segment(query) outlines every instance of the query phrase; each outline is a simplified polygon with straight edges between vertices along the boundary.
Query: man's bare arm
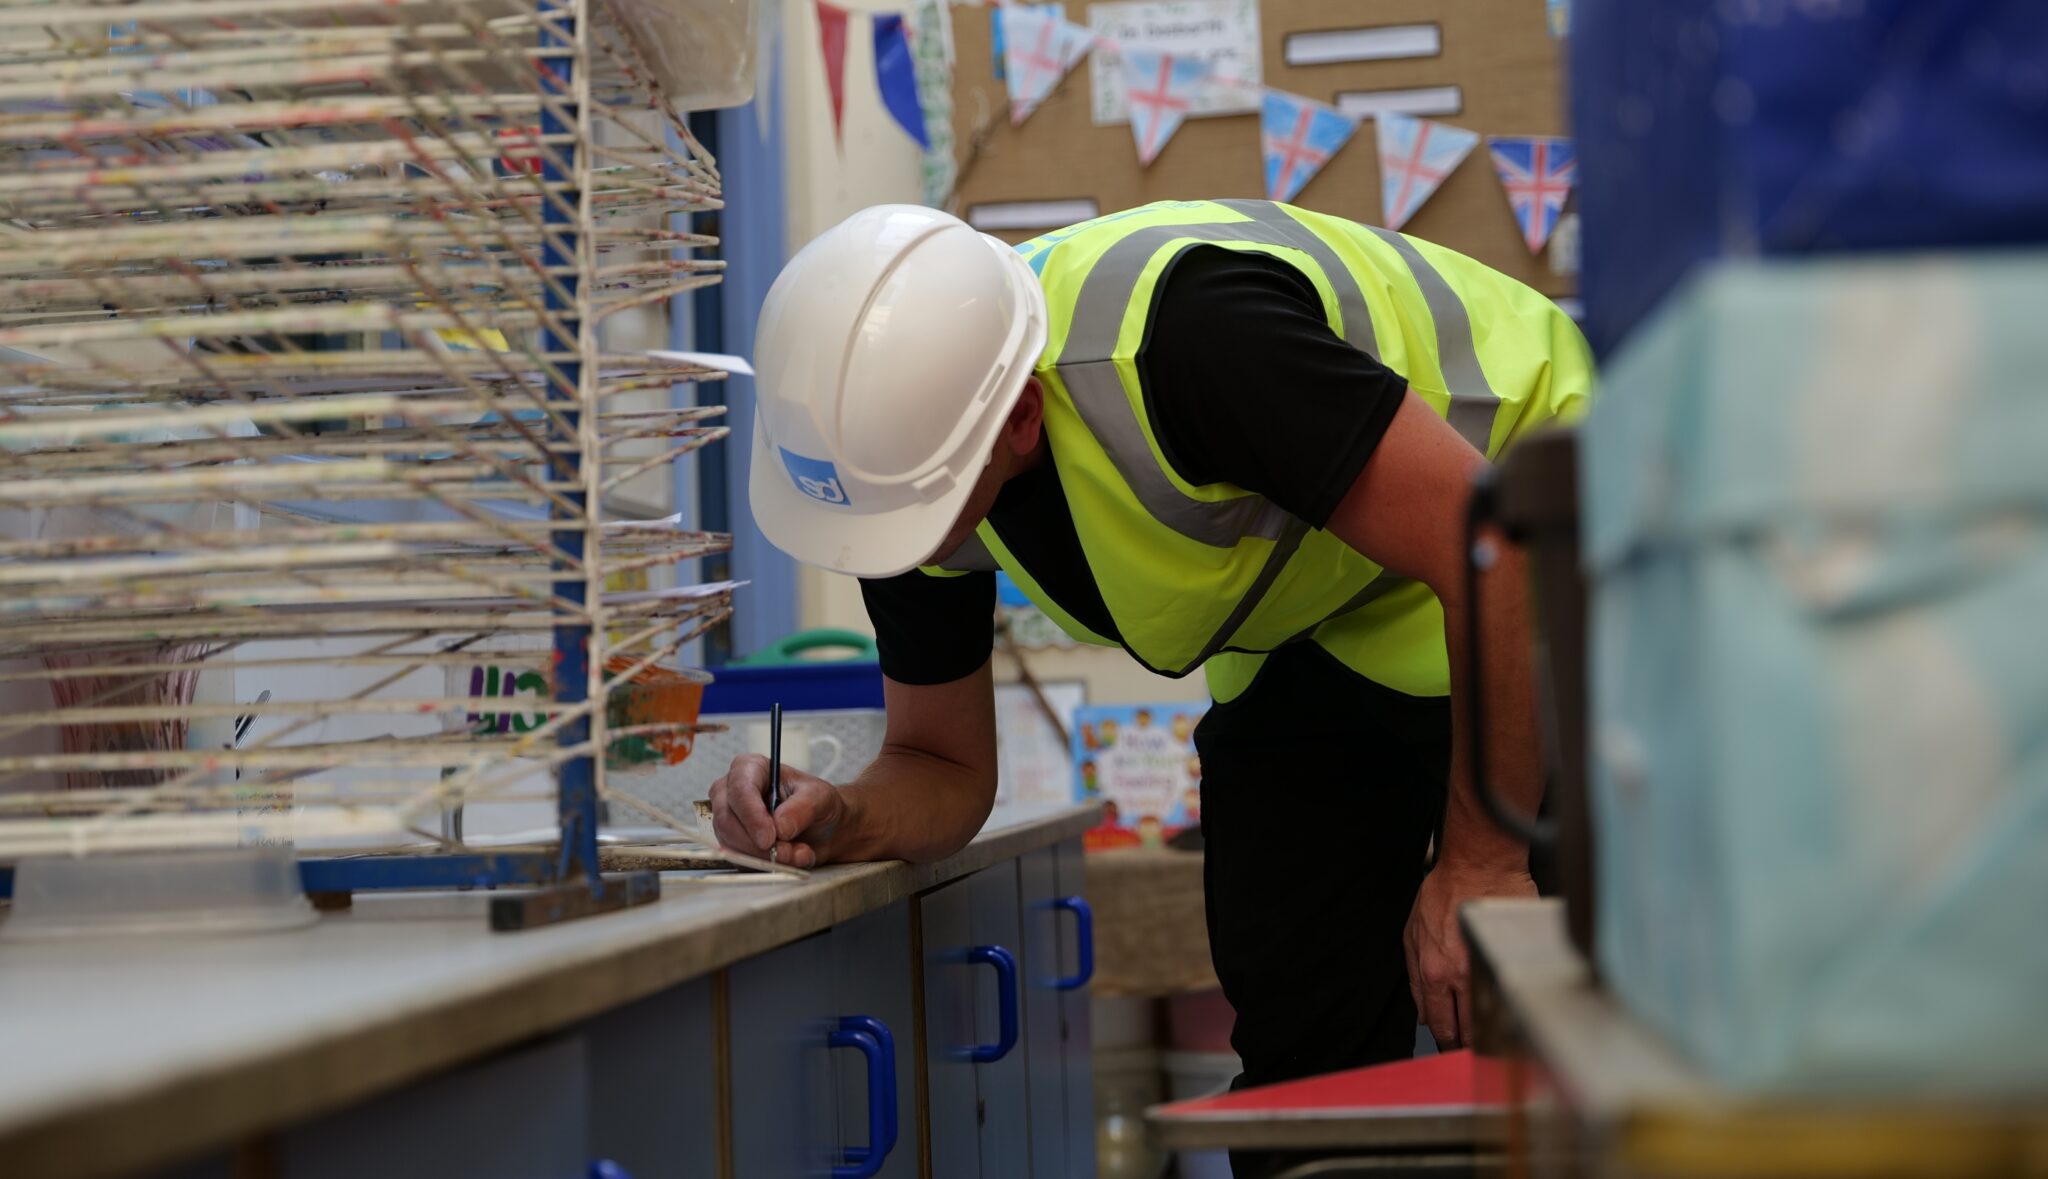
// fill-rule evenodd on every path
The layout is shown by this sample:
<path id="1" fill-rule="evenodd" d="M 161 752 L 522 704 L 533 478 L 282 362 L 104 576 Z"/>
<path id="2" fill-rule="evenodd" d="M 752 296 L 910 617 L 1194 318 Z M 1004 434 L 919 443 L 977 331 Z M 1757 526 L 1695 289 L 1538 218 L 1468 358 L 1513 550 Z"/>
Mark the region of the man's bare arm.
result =
<path id="1" fill-rule="evenodd" d="M 836 788 L 811 775 L 783 769 L 783 802 L 771 818 L 765 802 L 768 761 L 757 755 L 742 756 L 712 788 L 715 833 L 726 847 L 802 867 L 828 862 L 894 859 L 927 862 L 953 854 L 979 831 L 992 808 L 996 785 L 996 745 L 991 666 L 986 662 L 977 672 L 949 684 L 922 686 L 885 680 L 887 727 L 883 752 L 851 782 Z"/>

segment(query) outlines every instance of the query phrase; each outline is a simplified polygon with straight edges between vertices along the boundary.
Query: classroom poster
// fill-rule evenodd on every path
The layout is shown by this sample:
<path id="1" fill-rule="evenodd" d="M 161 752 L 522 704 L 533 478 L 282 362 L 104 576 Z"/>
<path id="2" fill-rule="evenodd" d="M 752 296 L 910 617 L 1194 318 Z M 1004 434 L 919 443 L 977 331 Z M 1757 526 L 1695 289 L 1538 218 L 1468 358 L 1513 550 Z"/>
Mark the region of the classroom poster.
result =
<path id="1" fill-rule="evenodd" d="M 1119 0 L 1091 5 L 1087 14 L 1090 31 L 1100 38 L 1203 63 L 1221 75 L 1245 81 L 1249 86 L 1210 85 L 1194 99 L 1189 113 L 1195 116 L 1251 113 L 1258 110 L 1263 67 L 1258 0 Z M 1090 58 L 1093 121 L 1097 125 L 1124 123 L 1130 118 L 1128 91 L 1121 72 L 1101 49 Z"/>
<path id="2" fill-rule="evenodd" d="M 1073 729 L 1074 797 L 1079 801 L 1102 801 L 1107 811 L 1103 823 L 1086 834 L 1085 845 L 1093 849 L 1127 846 L 1159 847 L 1176 832 L 1199 822 L 1201 770 L 1193 739 L 1194 730 L 1207 706 L 1203 703 L 1148 704 L 1091 706 L 1076 710 Z"/>
<path id="3" fill-rule="evenodd" d="M 998 684 L 995 689 L 998 750 L 998 802 L 1037 803 L 1065 803 L 1071 799 L 1073 767 L 1068 747 L 1029 688 L 1021 684 Z M 1069 733 L 1073 731 L 1075 713 L 1085 704 L 1086 690 L 1081 682 L 1056 682 L 1041 684 L 1041 690 Z"/>

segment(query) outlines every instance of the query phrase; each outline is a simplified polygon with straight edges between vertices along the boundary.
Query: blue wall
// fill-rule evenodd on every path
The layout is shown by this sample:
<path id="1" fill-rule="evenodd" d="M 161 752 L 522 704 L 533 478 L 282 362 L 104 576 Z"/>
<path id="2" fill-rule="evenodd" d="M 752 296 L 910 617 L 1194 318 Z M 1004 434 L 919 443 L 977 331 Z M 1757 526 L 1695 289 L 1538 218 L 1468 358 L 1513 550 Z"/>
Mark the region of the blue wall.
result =
<path id="1" fill-rule="evenodd" d="M 718 161 L 728 202 L 717 221 L 727 268 L 721 285 L 701 291 L 677 300 L 670 310 L 673 347 L 734 353 L 751 358 L 760 305 L 786 259 L 786 172 L 782 149 L 779 70 L 764 70 L 764 96 L 770 111 L 765 136 L 755 103 L 691 120 Z M 720 642 L 706 645 L 706 660 L 715 664 L 727 655 L 744 655 L 796 630 L 798 617 L 797 564 L 770 545 L 755 525 L 747 504 L 747 467 L 752 442 L 754 391 L 752 379 L 735 376 L 723 382 L 693 388 L 702 403 L 726 404 L 731 434 L 717 455 L 706 454 L 697 462 L 676 464 L 677 505 L 696 504 L 702 526 L 732 532 L 733 548 L 726 576 L 751 583 L 735 594 L 729 653 Z M 705 562 L 704 576 L 719 576 L 714 563 Z"/>

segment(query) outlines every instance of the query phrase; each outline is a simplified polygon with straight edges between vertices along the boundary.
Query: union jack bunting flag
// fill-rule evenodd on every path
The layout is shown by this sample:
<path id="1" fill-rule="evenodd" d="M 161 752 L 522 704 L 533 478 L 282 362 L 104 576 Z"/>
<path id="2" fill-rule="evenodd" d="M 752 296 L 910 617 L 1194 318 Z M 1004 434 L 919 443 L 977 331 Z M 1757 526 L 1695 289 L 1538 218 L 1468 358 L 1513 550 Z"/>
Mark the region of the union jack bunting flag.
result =
<path id="1" fill-rule="evenodd" d="M 1021 125 L 1053 91 L 1068 72 L 1092 46 L 1093 36 L 1088 30 L 1063 19 L 1049 6 L 1006 5 L 997 11 L 1003 26 L 1006 79 L 1011 99 L 1013 125 Z"/>
<path id="2" fill-rule="evenodd" d="M 1382 113 L 1376 116 L 1383 195 L 1383 222 L 1387 228 L 1400 230 L 1480 140 L 1480 134 L 1438 122 L 1395 113 Z"/>
<path id="3" fill-rule="evenodd" d="M 1571 139 L 1556 137 L 1489 137 L 1490 154 L 1530 253 L 1539 253 L 1550 239 L 1563 206 L 1575 182 L 1576 166 L 1574 145 Z"/>
<path id="4" fill-rule="evenodd" d="M 1268 199 L 1283 202 L 1292 200 L 1308 182 L 1356 131 L 1357 121 L 1328 106 L 1294 95 L 1267 91 L 1262 102 L 1262 135 Z"/>
<path id="5" fill-rule="evenodd" d="M 1211 69 L 1202 61 L 1126 46 L 1119 50 L 1133 134 L 1141 164 L 1149 166 L 1182 124 Z"/>

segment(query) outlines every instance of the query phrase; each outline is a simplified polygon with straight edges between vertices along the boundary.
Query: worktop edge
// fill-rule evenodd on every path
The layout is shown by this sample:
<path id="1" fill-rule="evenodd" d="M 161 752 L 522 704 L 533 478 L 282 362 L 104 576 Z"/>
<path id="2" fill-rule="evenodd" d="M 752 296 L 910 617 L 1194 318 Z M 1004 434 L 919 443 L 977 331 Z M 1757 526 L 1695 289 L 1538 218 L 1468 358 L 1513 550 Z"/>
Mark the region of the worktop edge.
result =
<path id="1" fill-rule="evenodd" d="M 101 1179 L 178 1161 L 268 1130 L 329 1112 L 472 1061 L 532 1037 L 555 1032 L 1013 858 L 1077 837 L 1100 820 L 1101 807 L 1091 804 L 1058 808 L 982 833 L 955 855 L 925 866 L 897 861 L 829 866 L 802 884 L 750 886 L 764 891 L 739 907 L 712 917 L 692 916 L 666 928 L 641 915 L 660 913 L 660 905 L 585 920 L 622 922 L 620 936 L 499 976 L 346 1026 L 329 1027 L 249 1057 L 120 1082 L 10 1115 L 0 1108 L 0 1170 L 47 1179 Z M 548 929 L 494 935 L 542 939 Z"/>

